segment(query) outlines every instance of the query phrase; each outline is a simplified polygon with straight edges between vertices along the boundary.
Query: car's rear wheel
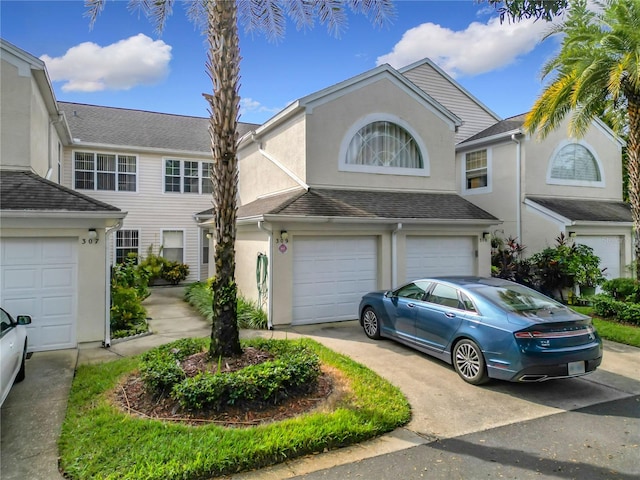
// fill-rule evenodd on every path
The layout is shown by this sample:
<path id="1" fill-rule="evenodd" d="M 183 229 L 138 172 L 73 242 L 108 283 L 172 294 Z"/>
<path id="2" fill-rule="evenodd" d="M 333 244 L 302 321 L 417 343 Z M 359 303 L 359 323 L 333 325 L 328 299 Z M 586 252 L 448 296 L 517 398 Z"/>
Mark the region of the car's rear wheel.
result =
<path id="1" fill-rule="evenodd" d="M 489 381 L 485 361 L 481 350 L 477 344 L 471 340 L 467 339 L 461 339 L 455 346 L 452 355 L 453 364 L 456 371 L 461 378 L 466 382 L 475 385 L 483 384 Z"/>
<path id="2" fill-rule="evenodd" d="M 19 370 L 15 379 L 15 382 L 20 382 L 24 380 L 26 375 L 26 367 L 27 347 L 27 343 L 25 340 L 24 348 L 22 356 L 21 365 Z"/>
<path id="3" fill-rule="evenodd" d="M 366 335 L 372 339 L 380 339 L 380 322 L 378 317 L 375 311 L 371 307 L 367 307 L 363 310 L 362 317 L 362 325 Z"/>

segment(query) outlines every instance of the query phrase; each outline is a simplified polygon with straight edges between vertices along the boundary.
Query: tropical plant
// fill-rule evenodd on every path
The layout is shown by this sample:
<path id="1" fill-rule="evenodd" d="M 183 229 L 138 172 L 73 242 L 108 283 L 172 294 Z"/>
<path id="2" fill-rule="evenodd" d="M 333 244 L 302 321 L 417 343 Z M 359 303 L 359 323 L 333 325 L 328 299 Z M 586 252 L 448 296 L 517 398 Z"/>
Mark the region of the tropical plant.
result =
<path id="1" fill-rule="evenodd" d="M 509 280 L 526 285 L 531 285 L 532 279 L 532 269 L 531 262 L 522 256 L 526 247 L 518 243 L 516 238 L 510 237 L 505 239 L 494 233 L 491 240 L 491 276 Z"/>
<path id="2" fill-rule="evenodd" d="M 240 0 L 234 1 L 190 0 L 189 17 L 206 32 L 208 44 L 206 68 L 212 82 L 213 94 L 204 94 L 209 105 L 210 119 L 209 130 L 213 160 L 212 182 L 213 186 L 213 213 L 216 279 L 214 284 L 213 319 L 210 354 L 214 357 L 239 355 L 242 351 L 237 324 L 235 269 L 236 208 L 238 174 L 237 163 L 237 126 L 239 114 L 239 88 L 240 54 L 238 34 L 238 16 L 249 31 L 260 32 L 275 40 L 284 36 L 287 17 L 292 18 L 298 28 L 311 28 L 316 16 L 333 33 L 338 34 L 346 24 L 346 11 L 348 6 L 353 12 L 368 15 L 376 25 L 384 25 L 394 13 L 392 0 L 354 0 L 338 1 L 316 0 Z M 171 11 L 175 0 L 129 0 L 129 6 L 143 12 L 161 31 Z M 91 24 L 95 22 L 107 0 L 86 0 Z"/>
<path id="3" fill-rule="evenodd" d="M 594 118 L 603 116 L 612 119 L 614 130 L 627 136 L 627 169 L 629 177 L 629 193 L 635 236 L 636 278 L 640 278 L 640 226 L 640 0 L 608 0 L 604 2 L 577 0 L 571 4 L 566 21 L 552 28 L 547 36 L 563 35 L 560 51 L 543 66 L 542 77 L 553 75 L 552 79 L 525 119 L 525 127 L 529 133 L 538 132 L 543 137 L 556 129 L 568 114 L 570 135 L 583 136 Z M 626 111 L 626 115 L 620 115 L 620 111 Z"/>

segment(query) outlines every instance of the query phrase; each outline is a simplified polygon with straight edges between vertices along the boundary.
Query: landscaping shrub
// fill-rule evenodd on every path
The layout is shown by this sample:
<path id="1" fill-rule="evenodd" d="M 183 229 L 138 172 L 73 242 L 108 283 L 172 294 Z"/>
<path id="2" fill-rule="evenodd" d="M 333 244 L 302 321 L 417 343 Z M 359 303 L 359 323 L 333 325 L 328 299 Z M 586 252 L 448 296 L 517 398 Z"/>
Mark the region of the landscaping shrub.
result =
<path id="1" fill-rule="evenodd" d="M 531 262 L 523 257 L 523 253 L 526 247 L 518 243 L 516 239 L 512 237 L 504 239 L 494 234 L 491 240 L 491 276 L 501 278 L 530 286 L 532 282 L 532 267 Z"/>
<path id="2" fill-rule="evenodd" d="M 141 355 L 140 364 L 140 376 L 144 383 L 147 390 L 157 395 L 170 391 L 174 385 L 187 378 L 179 363 L 189 356 L 202 351 L 207 347 L 207 342 L 203 339 L 197 339 L 187 338 L 166 344 L 148 351 Z"/>
<path id="3" fill-rule="evenodd" d="M 634 299 L 639 287 L 637 282 L 631 278 L 616 278 L 602 283 L 602 290 L 610 294 L 614 299 L 623 301 Z"/>
<path id="4" fill-rule="evenodd" d="M 242 345 L 246 348 L 250 346 L 271 353 L 275 358 L 259 364 L 249 366 L 234 372 L 215 373 L 203 372 L 188 379 L 179 362 L 191 355 L 203 351 L 206 347 L 206 342 L 201 339 L 184 339 L 150 350 L 141 356 L 140 367 L 140 375 L 148 391 L 156 395 L 171 391 L 171 395 L 185 408 L 190 410 L 208 408 L 219 410 L 229 405 L 235 405 L 240 401 L 249 403 L 258 402 L 276 403 L 294 394 L 308 392 L 315 385 L 320 372 L 320 361 L 318 356 L 302 342 L 294 342 L 285 340 L 265 339 L 244 340 Z"/>
<path id="5" fill-rule="evenodd" d="M 636 325 L 640 325 L 640 304 L 634 303 L 629 303 L 617 300 L 605 294 L 599 294 L 593 297 L 592 296 L 593 310 L 595 314 L 603 318 L 613 319 L 617 321 Z"/>
<path id="6" fill-rule="evenodd" d="M 166 281 L 174 285 L 178 285 L 182 281 L 186 279 L 189 273 L 189 266 L 178 262 L 167 261 L 163 266 L 161 272 L 161 278 Z"/>
<path id="7" fill-rule="evenodd" d="M 118 285 L 112 285 L 111 294 L 112 305 L 110 311 L 110 320 L 114 338 L 118 338 L 117 332 L 124 331 L 136 330 L 138 326 L 144 325 L 144 331 L 146 331 L 146 310 L 142 305 L 135 288 L 131 287 L 125 287 Z"/>
<path id="8" fill-rule="evenodd" d="M 188 286 L 185 291 L 185 300 L 191 304 L 207 321 L 211 322 L 213 314 L 212 307 L 213 297 L 211 287 L 211 278 L 206 282 L 196 282 Z M 266 329 L 268 321 L 266 312 L 260 308 L 256 302 L 249 301 L 241 296 L 237 296 L 237 305 L 238 327 L 244 329 Z"/>

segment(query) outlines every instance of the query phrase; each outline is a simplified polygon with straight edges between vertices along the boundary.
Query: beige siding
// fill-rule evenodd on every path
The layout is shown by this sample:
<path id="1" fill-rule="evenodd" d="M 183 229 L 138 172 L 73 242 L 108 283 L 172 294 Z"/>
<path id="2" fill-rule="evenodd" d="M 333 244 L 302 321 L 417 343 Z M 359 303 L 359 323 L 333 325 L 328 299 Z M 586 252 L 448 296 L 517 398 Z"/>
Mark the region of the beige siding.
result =
<path id="1" fill-rule="evenodd" d="M 263 149 L 268 156 L 288 169 L 292 175 L 304 181 L 306 175 L 305 160 L 305 120 L 303 115 L 299 115 L 272 130 L 240 149 L 238 153 L 240 178 L 239 185 L 239 197 L 241 206 L 248 203 L 263 195 L 283 191 L 300 186 L 292 177 L 258 150 Z"/>
<path id="2" fill-rule="evenodd" d="M 402 74 L 412 82 L 460 118 L 463 122 L 456 135 L 456 144 L 496 123 L 499 119 L 480 105 L 462 89 L 427 63 L 423 63 Z"/>
<path id="3" fill-rule="evenodd" d="M 312 114 L 307 116 L 307 182 L 313 186 L 353 188 L 372 188 L 441 191 L 451 192 L 455 190 L 454 173 L 454 130 L 440 116 L 393 83 L 387 79 L 382 79 L 336 99 L 315 107 Z M 379 174 L 339 171 L 342 144 L 350 142 L 351 138 L 346 138 L 347 132 L 364 117 L 375 119 L 377 115 L 390 115 L 401 120 L 414 130 L 426 149 L 423 154 L 430 167 L 429 176 Z"/>
<path id="4" fill-rule="evenodd" d="M 52 169 L 51 180 L 57 181 L 57 161 L 55 157 L 60 140 L 55 129 L 50 123 L 50 116 L 41 92 L 31 73 L 29 65 L 4 50 L 0 71 L 0 80 L 2 103 L 0 122 L 2 126 L 0 134 L 0 163 L 3 167 L 31 169 L 42 177 L 46 176 L 50 166 Z"/>
<path id="5" fill-rule="evenodd" d="M 190 266 L 190 272 L 187 281 L 199 281 L 200 257 L 200 230 L 193 215 L 212 207 L 211 194 L 164 193 L 164 158 L 198 161 L 211 161 L 209 156 L 193 157 L 173 155 L 167 157 L 132 151 L 118 152 L 129 155 L 137 155 L 138 175 L 137 174 L 138 192 L 122 192 L 77 190 L 99 200 L 118 207 L 127 214 L 121 228 L 127 230 L 139 230 L 140 240 L 140 253 L 143 257 L 152 244 L 155 254 L 162 242 L 162 230 L 182 230 L 184 234 L 184 262 Z M 72 158 L 75 151 L 99 152 L 99 150 L 88 148 L 73 148 L 65 151 L 63 184 L 73 189 L 73 165 Z M 115 246 L 115 234 L 110 247 L 110 253 L 112 260 Z"/>

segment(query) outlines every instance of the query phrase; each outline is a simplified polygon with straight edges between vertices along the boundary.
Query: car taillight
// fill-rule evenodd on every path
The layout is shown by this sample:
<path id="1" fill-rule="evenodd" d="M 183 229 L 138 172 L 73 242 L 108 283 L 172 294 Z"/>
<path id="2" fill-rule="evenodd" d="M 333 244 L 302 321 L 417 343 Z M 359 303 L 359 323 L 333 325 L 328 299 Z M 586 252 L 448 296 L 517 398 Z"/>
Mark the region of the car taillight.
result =
<path id="1" fill-rule="evenodd" d="M 586 326 L 586 327 L 574 330 L 550 331 L 522 331 L 514 333 L 515 338 L 522 339 L 539 339 L 562 338 L 572 337 L 593 334 L 595 330 L 591 325 Z"/>

